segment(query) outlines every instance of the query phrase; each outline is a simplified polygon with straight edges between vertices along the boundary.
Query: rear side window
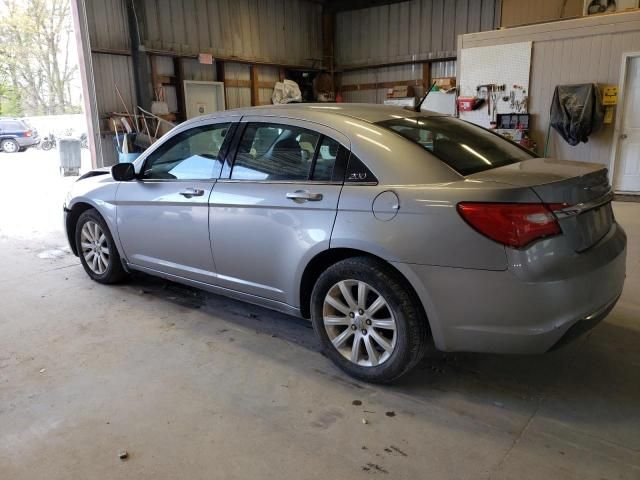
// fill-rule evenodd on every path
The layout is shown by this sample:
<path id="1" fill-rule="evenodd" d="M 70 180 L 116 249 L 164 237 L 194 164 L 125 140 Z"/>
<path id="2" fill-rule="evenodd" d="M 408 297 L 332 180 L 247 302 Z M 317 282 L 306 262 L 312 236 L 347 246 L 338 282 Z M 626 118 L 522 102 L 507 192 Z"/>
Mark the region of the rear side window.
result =
<path id="1" fill-rule="evenodd" d="M 412 117 L 408 118 L 397 118 L 377 123 L 389 129 L 418 144 L 462 175 L 465 176 L 494 168 L 519 162 L 536 157 L 533 153 L 493 133 L 475 125 L 450 117 Z"/>
<path id="2" fill-rule="evenodd" d="M 328 181 L 332 180 L 334 167 L 340 150 L 340 144 L 336 141 L 328 137 L 323 137 L 323 138 L 318 151 L 313 172 L 312 180 L 319 181 Z"/>
<path id="3" fill-rule="evenodd" d="M 0 126 L 3 130 L 8 131 L 20 131 L 27 130 L 27 128 L 21 123 L 23 122 L 15 121 L 2 121 L 1 123 L 0 121 Z"/>
<path id="4" fill-rule="evenodd" d="M 339 145 L 334 141 L 325 137 L 321 141 L 321 135 L 317 132 L 295 126 L 279 124 L 261 123 L 249 123 L 243 133 L 237 152 L 230 179 L 260 181 L 306 181 L 310 179 L 317 180 L 331 180 L 334 165 Z"/>

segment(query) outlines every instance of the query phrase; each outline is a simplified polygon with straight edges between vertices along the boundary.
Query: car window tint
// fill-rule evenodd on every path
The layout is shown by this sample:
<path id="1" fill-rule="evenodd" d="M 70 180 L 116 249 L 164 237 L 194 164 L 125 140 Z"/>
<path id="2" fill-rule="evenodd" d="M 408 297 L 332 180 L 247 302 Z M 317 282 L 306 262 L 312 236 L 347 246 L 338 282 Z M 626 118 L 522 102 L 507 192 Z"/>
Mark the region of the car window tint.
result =
<path id="1" fill-rule="evenodd" d="M 9 131 L 21 131 L 26 129 L 26 128 L 21 122 L 15 121 L 4 121 L 1 126 L 4 130 Z"/>
<path id="2" fill-rule="evenodd" d="M 246 128 L 239 145 L 231 175 L 231 179 L 250 180 L 308 180 L 314 154 L 320 134 L 303 128 L 286 125 L 259 123 L 249 123 Z"/>
<path id="3" fill-rule="evenodd" d="M 320 145 L 317 156 L 312 179 L 318 181 L 330 181 L 332 178 L 334 166 L 339 152 L 340 144 L 336 141 L 328 137 L 324 137 Z"/>
<path id="4" fill-rule="evenodd" d="M 418 144 L 430 152 L 459 173 L 464 176 L 533 158 L 535 154 L 485 129 L 454 118 L 437 116 L 438 117 L 421 117 L 401 118 L 380 122 L 379 125 L 387 128 Z"/>
<path id="5" fill-rule="evenodd" d="M 148 179 L 176 179 L 180 180 L 187 179 L 209 179 L 218 177 L 222 167 L 222 162 L 219 157 L 220 151 L 230 124 L 224 123 L 197 127 L 187 130 L 176 135 L 149 156 L 145 164 L 143 178 Z"/>

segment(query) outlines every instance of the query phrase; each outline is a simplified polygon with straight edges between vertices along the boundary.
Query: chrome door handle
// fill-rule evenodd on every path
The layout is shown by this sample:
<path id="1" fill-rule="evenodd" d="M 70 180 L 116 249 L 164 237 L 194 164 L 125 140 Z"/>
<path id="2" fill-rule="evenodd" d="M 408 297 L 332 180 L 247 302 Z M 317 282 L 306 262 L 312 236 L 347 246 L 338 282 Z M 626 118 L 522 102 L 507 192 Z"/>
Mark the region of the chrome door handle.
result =
<path id="1" fill-rule="evenodd" d="M 190 198 L 198 196 L 203 196 L 204 194 L 204 190 L 200 189 L 190 188 L 186 188 L 186 189 L 178 193 L 181 195 L 185 197 L 186 198 Z"/>
<path id="2" fill-rule="evenodd" d="M 301 203 L 307 201 L 320 201 L 323 199 L 323 195 L 320 193 L 311 193 L 305 190 L 295 190 L 297 191 L 287 193 L 286 198 L 294 201 L 297 203 Z"/>

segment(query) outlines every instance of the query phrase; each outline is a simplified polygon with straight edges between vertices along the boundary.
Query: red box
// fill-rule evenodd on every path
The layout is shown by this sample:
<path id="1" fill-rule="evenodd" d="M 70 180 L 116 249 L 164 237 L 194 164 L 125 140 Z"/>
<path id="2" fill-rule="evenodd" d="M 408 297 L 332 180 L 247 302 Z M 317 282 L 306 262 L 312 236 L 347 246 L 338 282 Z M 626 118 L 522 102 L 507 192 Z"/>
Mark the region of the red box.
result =
<path id="1" fill-rule="evenodd" d="M 472 111 L 477 98 L 473 97 L 460 97 L 457 99 L 458 105 L 458 110 L 461 111 Z"/>

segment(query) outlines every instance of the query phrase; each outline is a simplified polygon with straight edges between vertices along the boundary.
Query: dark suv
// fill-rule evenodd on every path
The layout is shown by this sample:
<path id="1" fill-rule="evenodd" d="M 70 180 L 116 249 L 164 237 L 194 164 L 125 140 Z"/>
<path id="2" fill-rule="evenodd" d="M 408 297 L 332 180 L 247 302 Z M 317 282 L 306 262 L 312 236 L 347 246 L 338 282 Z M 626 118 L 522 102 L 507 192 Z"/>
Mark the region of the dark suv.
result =
<path id="1" fill-rule="evenodd" d="M 13 153 L 26 150 L 29 147 L 37 145 L 40 141 L 37 130 L 30 126 L 26 120 L 11 118 L 0 118 L 0 151 L 8 153 Z"/>

